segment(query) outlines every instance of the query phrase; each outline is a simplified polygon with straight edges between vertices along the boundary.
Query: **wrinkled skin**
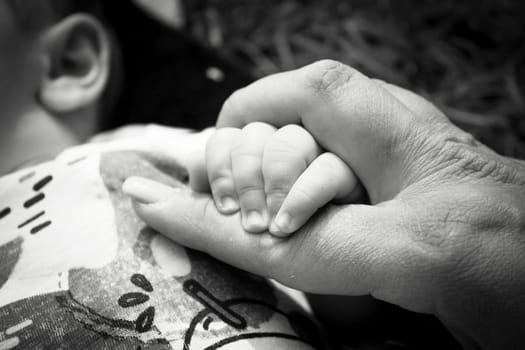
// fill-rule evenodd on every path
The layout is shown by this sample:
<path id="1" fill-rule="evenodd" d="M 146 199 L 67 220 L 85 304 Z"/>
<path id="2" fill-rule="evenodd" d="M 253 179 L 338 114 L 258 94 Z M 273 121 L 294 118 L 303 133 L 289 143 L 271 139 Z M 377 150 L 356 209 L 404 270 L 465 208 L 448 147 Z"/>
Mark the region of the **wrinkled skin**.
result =
<path id="1" fill-rule="evenodd" d="M 126 191 L 136 199 L 135 207 L 141 217 L 154 227 L 180 243 L 206 252 L 233 265 L 277 280 L 292 287 L 315 293 L 347 295 L 370 295 L 413 311 L 436 315 L 465 348 L 502 349 L 524 348 L 525 342 L 525 258 L 525 162 L 499 155 L 478 142 L 469 134 L 452 125 L 445 116 L 428 101 L 406 90 L 383 82 L 370 79 L 349 67 L 335 61 L 321 61 L 304 68 L 268 77 L 236 92 L 225 104 L 218 119 L 218 127 L 240 127 L 256 120 L 278 126 L 298 123 L 308 130 L 325 149 L 341 157 L 354 171 L 369 194 L 371 205 L 351 205 L 329 206 L 289 239 L 277 239 L 268 234 L 248 234 L 242 229 L 238 215 L 222 216 L 217 212 L 210 196 L 174 191 L 156 184 L 150 184 L 150 195 L 144 195 L 131 188 Z"/>

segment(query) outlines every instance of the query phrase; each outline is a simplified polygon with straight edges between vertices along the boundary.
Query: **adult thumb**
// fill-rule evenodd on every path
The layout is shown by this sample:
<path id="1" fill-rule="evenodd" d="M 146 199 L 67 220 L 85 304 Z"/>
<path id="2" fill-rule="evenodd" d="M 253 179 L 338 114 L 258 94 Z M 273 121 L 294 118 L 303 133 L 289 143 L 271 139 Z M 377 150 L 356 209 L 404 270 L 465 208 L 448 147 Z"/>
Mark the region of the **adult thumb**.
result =
<path id="1" fill-rule="evenodd" d="M 425 144 L 428 140 L 438 140 L 443 119 L 428 118 L 426 114 L 418 115 L 401 101 L 384 84 L 370 79 L 353 68 L 335 61 L 323 60 L 297 70 L 277 74 L 264 78 L 234 93 L 224 104 L 219 116 L 217 127 L 241 127 L 248 123 L 258 121 L 268 123 L 278 127 L 288 124 L 299 124 L 309 131 L 323 148 L 339 156 L 353 170 L 364 185 L 374 203 L 393 198 L 406 185 L 407 177 L 413 176 L 414 169 L 423 170 L 421 164 L 413 164 L 421 161 L 419 155 L 426 153 Z M 429 108 L 433 108 L 429 102 Z"/>

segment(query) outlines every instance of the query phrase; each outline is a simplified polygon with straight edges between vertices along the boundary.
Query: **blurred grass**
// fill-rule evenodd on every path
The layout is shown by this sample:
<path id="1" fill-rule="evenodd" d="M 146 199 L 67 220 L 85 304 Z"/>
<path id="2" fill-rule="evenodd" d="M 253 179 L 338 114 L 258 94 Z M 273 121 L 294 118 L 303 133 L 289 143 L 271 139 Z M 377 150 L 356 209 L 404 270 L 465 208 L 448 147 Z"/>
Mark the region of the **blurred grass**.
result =
<path id="1" fill-rule="evenodd" d="M 372 77 L 379 78 L 415 91 L 423 95 L 442 108 L 453 121 L 502 154 L 525 159 L 525 2 L 518 0 L 491 1 L 487 0 L 468 1 L 454 0 L 435 1 L 425 0 L 339 0 L 314 1 L 300 0 L 267 1 L 241 0 L 186 0 L 185 4 L 188 30 L 205 44 L 219 49 L 231 58 L 247 66 L 257 77 L 298 67 L 322 58 L 331 58 L 350 64 Z"/>

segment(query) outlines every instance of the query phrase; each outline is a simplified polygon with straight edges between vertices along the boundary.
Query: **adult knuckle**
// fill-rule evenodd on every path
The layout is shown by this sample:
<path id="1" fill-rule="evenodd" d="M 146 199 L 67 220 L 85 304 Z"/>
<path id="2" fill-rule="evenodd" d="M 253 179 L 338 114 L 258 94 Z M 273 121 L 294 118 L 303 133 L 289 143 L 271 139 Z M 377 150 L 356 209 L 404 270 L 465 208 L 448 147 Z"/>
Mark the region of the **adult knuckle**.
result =
<path id="1" fill-rule="evenodd" d="M 411 233 L 411 239 L 413 243 L 413 256 L 417 258 L 422 271 L 430 272 L 441 285 L 448 285 L 450 277 L 460 275 L 475 268 L 483 254 L 483 247 L 486 243 L 487 233 L 498 233 L 510 219 L 509 215 L 499 201 L 491 199 L 477 191 L 458 193 L 431 204 L 430 207 L 419 202 L 415 203 L 409 214 L 405 219 L 406 231 Z"/>
<path id="2" fill-rule="evenodd" d="M 482 180 L 487 179 L 502 184 L 510 184 L 525 185 L 525 176 L 517 167 L 513 167 L 505 158 L 495 154 L 489 154 L 476 147 L 453 141 L 447 141 L 443 147 L 441 161 L 442 165 L 446 170 L 448 175 L 461 178 L 466 178 Z"/>
<path id="3" fill-rule="evenodd" d="M 314 90 L 315 93 L 323 95 L 330 94 L 348 84 L 354 77 L 357 71 L 354 69 L 340 62 L 332 60 L 322 60 L 312 64 L 309 68 L 306 79 L 307 79 L 307 85 Z"/>
<path id="4" fill-rule="evenodd" d="M 511 192 L 486 192 L 481 189 L 466 195 L 454 209 L 456 222 L 452 222 L 448 225 L 454 234 L 448 237 L 446 248 L 449 254 L 449 269 L 455 272 L 456 276 L 465 277 L 476 272 L 488 275 L 494 272 L 494 268 L 498 265 L 498 260 L 507 258 L 515 248 L 517 252 L 522 249 L 525 243 L 522 236 L 524 226 L 523 209 L 523 202 L 519 203 Z M 512 249 L 507 248 L 512 240 Z"/>
<path id="5" fill-rule="evenodd" d="M 412 134 L 419 131 L 418 135 L 411 138 L 415 140 L 408 148 L 405 157 L 409 164 L 412 174 L 420 179 L 435 179 L 439 181 L 462 180 L 469 180 L 475 182 L 481 181 L 485 183 L 525 185 L 525 173 L 511 160 L 497 154 L 483 145 L 470 134 L 453 127 L 449 124 L 437 124 L 433 130 L 426 128 L 413 128 Z"/>

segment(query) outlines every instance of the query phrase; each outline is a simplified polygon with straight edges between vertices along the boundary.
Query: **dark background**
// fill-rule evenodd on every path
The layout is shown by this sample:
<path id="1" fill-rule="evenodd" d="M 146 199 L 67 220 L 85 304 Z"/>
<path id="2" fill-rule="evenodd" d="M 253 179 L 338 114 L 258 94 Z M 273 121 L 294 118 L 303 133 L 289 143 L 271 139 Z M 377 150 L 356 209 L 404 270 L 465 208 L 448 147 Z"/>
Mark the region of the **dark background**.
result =
<path id="1" fill-rule="evenodd" d="M 452 120 L 503 154 L 525 158 L 525 2 L 518 0 L 478 0 L 474 1 L 456 0 L 328 0 L 322 1 L 288 0 L 243 1 L 237 0 L 186 0 L 187 31 L 207 45 L 218 49 L 229 57 L 241 60 L 257 76 L 294 68 L 322 58 L 336 59 L 354 66 L 367 74 L 416 91 L 440 106 Z"/>
<path id="2" fill-rule="evenodd" d="M 126 88 L 114 126 L 122 123 L 152 121 L 201 128 L 214 122 L 222 101 L 234 90 L 257 77 L 301 66 L 322 58 L 336 59 L 358 68 L 371 77 L 383 79 L 418 92 L 442 108 L 453 121 L 502 154 L 525 159 L 525 2 L 518 0 L 437 1 L 425 0 L 328 0 L 324 1 L 284 0 L 251 1 L 247 0 L 183 0 L 186 24 L 177 31 L 173 31 L 153 20 L 148 21 L 131 6 L 122 6 L 127 0 L 115 0 L 107 4 L 115 4 L 111 18 L 125 42 Z M 210 80 L 204 74 L 211 65 L 222 69 L 225 79 L 220 82 Z"/>

